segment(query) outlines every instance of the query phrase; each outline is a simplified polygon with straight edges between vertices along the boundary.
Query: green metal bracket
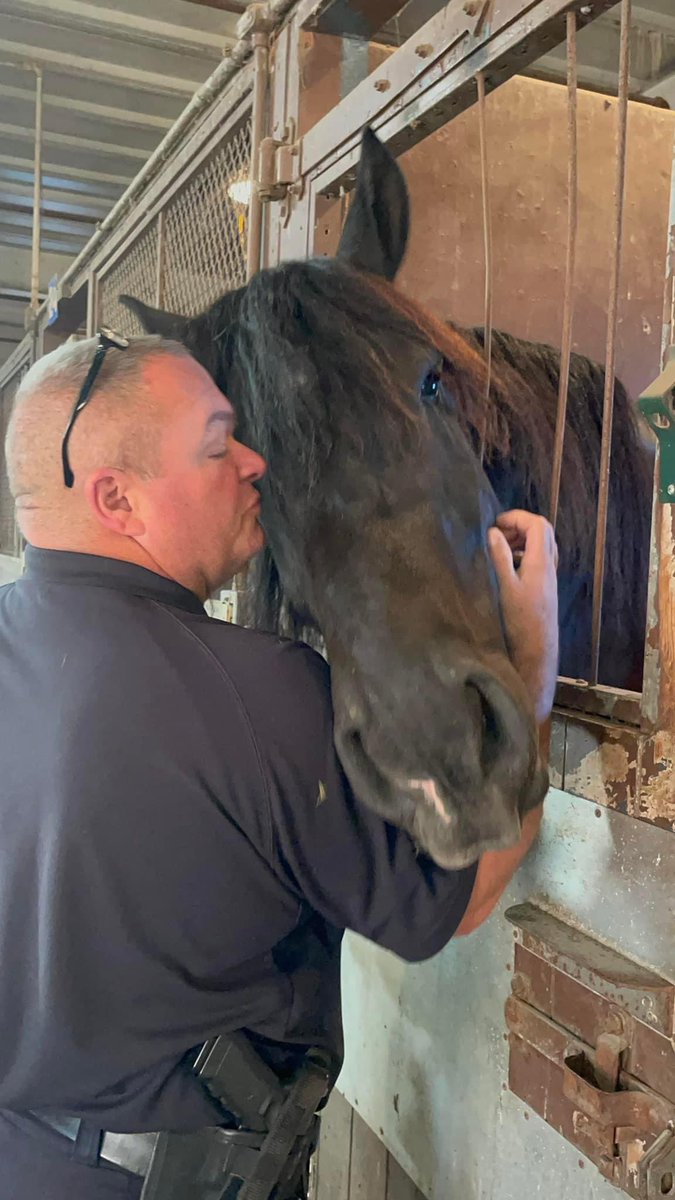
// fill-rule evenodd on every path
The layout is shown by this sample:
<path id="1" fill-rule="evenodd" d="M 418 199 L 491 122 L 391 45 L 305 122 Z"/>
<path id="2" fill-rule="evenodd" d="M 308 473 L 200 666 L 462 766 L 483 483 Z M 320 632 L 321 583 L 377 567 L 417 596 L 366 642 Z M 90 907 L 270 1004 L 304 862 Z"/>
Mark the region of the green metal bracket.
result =
<path id="1" fill-rule="evenodd" d="M 638 401 L 639 410 L 658 439 L 660 451 L 660 473 L 659 498 L 664 503 L 675 503 L 675 345 L 670 350 L 666 366 L 658 378 L 644 390 Z"/>

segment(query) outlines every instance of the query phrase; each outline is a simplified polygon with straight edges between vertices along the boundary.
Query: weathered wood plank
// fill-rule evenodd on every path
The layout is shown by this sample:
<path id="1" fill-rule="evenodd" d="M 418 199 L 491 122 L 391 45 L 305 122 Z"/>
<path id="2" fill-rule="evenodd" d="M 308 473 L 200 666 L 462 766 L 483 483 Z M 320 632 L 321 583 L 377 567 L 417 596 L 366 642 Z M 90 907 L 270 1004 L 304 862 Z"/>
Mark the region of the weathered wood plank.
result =
<path id="1" fill-rule="evenodd" d="M 349 1185 L 351 1154 L 352 1126 L 352 1107 L 339 1092 L 334 1091 L 322 1117 L 318 1159 L 315 1171 L 315 1200 L 349 1200 Z"/>
<path id="2" fill-rule="evenodd" d="M 387 1181 L 386 1200 L 424 1200 L 423 1196 L 414 1183 L 395 1159 L 388 1155 Z"/>
<path id="3" fill-rule="evenodd" d="M 387 1152 L 385 1146 L 355 1110 L 352 1119 L 352 1135 L 349 1200 L 386 1200 L 387 1174 Z"/>

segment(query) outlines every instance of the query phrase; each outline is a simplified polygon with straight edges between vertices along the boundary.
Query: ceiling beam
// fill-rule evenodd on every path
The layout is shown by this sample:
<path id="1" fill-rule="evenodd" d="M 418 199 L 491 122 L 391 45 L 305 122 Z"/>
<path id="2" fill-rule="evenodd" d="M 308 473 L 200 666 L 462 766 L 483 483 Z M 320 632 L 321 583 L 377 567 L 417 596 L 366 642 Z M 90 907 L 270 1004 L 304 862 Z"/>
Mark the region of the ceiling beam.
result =
<path id="1" fill-rule="evenodd" d="M 86 194 L 82 197 L 68 190 L 42 186 L 42 208 L 51 207 L 54 211 L 75 212 L 81 216 L 88 217 L 95 221 L 102 219 L 108 212 L 113 202 L 110 198 Z M 2 171 L 0 168 L 0 203 L 16 203 L 22 206 L 32 208 L 33 200 L 33 192 L 32 181 L 20 182 L 2 178 Z"/>
<path id="2" fill-rule="evenodd" d="M 94 150 L 97 154 L 108 155 L 119 158 L 130 158 L 144 163 L 149 156 L 149 150 L 130 147 L 73 135 L 43 131 L 42 138 L 44 144 L 59 147 L 66 147 L 88 153 Z M 0 122 L 0 133 L 12 138 L 34 142 L 34 130 L 29 127 Z"/>
<path id="3" fill-rule="evenodd" d="M 84 180 L 118 185 L 122 190 L 134 177 L 134 173 L 109 173 L 52 163 L 44 162 L 42 166 L 44 184 L 50 183 L 54 186 L 61 186 L 67 179 Z M 32 159 L 0 153 L 0 167 L 5 166 L 28 170 L 32 173 L 33 165 Z"/>
<path id="4" fill-rule="evenodd" d="M 30 290 L 18 288 L 10 288 L 0 285 L 0 301 L 6 301 L 20 303 L 30 303 L 31 296 Z M 46 298 L 46 293 L 41 293 L 39 298 L 42 299 Z"/>
<path id="5" fill-rule="evenodd" d="M 99 6 L 82 0 L 58 0 L 58 5 L 51 0 L 3 0 L 3 10 L 19 16 L 78 31 L 86 30 L 102 36 L 111 36 L 119 40 L 141 42 L 174 51 L 200 52 L 216 59 L 235 39 L 231 36 L 216 34 L 189 26 L 184 26 L 110 7 Z"/>
<path id="6" fill-rule="evenodd" d="M 0 253 L 0 287 L 6 291 L 30 289 L 31 265 L 31 255 L 30 248 L 14 247 Z M 62 253 L 45 252 L 40 259 L 40 291 L 46 294 L 48 282 L 54 274 L 61 276 L 72 260 L 72 251 L 70 247 Z"/>
<path id="7" fill-rule="evenodd" d="M 51 204 L 44 200 L 40 207 L 41 218 L 66 218 L 70 221 L 88 226 L 91 233 L 101 217 L 97 214 L 76 211 L 71 205 L 63 204 Z M 23 200 L 19 197 L 13 196 L 9 197 L 0 190 L 0 212 L 28 214 L 32 218 L 32 199 Z"/>
<path id="8" fill-rule="evenodd" d="M 90 101 L 84 101 L 65 96 L 56 95 L 48 90 L 50 79 L 46 80 L 43 95 L 43 110 L 54 109 L 71 111 L 79 115 L 92 116 L 105 122 L 130 126 L 137 128 L 146 128 L 164 131 L 169 129 L 173 123 L 173 118 L 100 104 Z M 15 87 L 0 82 L 0 97 L 25 101 L 35 106 L 35 94 L 34 89 Z"/>
<path id="9" fill-rule="evenodd" d="M 41 233 L 54 233 L 66 237 L 71 237 L 78 242 L 90 235 L 91 230 L 84 229 L 79 219 L 72 220 L 68 217 L 43 214 L 41 218 Z M 16 209 L 10 210 L 3 206 L 0 212 L 0 222 L 7 228 L 18 230 L 25 228 L 27 230 L 32 229 L 32 212 Z M 86 223 L 91 226 L 91 222 Z"/>
<path id="10" fill-rule="evenodd" d="M 47 251 L 67 256 L 69 262 L 77 254 L 86 241 L 86 237 L 75 239 L 66 240 L 48 234 L 41 237 L 41 250 Z M 16 230 L 0 221 L 0 245 L 29 249 L 33 243 L 30 231 L 24 234 Z"/>
<path id="11" fill-rule="evenodd" d="M 198 85 L 194 80 L 183 78 L 170 78 L 162 74 L 100 59 L 96 59 L 27 43 L 4 40 L 0 46 L 2 61 L 13 65 L 29 63 L 47 68 L 52 67 L 74 75 L 113 82 L 132 88 L 170 95 L 191 97 Z"/>

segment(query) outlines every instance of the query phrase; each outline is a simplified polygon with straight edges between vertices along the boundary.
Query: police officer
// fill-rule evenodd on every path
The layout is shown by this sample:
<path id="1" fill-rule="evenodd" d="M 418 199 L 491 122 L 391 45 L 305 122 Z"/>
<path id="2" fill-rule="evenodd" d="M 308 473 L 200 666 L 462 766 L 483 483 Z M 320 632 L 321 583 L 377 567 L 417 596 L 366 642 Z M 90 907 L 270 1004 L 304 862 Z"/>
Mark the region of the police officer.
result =
<path id="1" fill-rule="evenodd" d="M 322 659 L 305 647 L 209 619 L 203 603 L 263 545 L 256 485 L 266 467 L 259 456 L 234 438 L 231 405 L 180 345 L 145 337 L 124 349 L 91 340 L 68 344 L 35 364 L 21 385 L 8 437 L 7 459 L 20 528 L 27 542 L 25 576 L 0 591 L 0 964 L 0 1195 L 3 1200 L 139 1200 L 143 1176 L 115 1151 L 113 1133 L 200 1129 L 225 1123 L 224 1111 L 193 1071 L 194 1049 L 219 1030 L 245 1030 L 258 1053 L 280 1074 L 310 1045 L 325 1048 L 339 1064 L 342 1049 L 339 980 L 340 937 L 349 927 L 411 962 L 427 958 L 485 921 L 536 835 L 542 811 L 527 814 L 519 844 L 457 872 L 444 871 L 351 795 L 334 755 L 328 671 Z M 551 529 L 543 519 L 517 512 L 503 517 L 491 540 L 514 657 L 542 721 L 551 709 L 557 655 L 555 548 Z M 513 571 L 512 548 L 524 551 L 520 571 Z"/>

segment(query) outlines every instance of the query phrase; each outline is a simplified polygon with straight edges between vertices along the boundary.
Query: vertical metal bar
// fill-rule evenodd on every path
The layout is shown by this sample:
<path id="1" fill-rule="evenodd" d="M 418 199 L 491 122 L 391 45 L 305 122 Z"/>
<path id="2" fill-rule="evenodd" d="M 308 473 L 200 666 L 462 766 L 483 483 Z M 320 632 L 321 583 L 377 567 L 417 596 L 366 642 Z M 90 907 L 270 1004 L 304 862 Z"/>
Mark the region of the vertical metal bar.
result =
<path id="1" fill-rule="evenodd" d="M 489 189 L 485 84 L 483 71 L 479 71 L 476 76 L 478 96 L 478 115 L 481 169 L 481 183 L 484 250 L 484 346 L 487 365 L 485 416 L 481 433 L 481 461 L 484 457 L 488 403 L 491 387 L 492 365 L 493 299 L 493 273 L 492 228 Z"/>
<path id="2" fill-rule="evenodd" d="M 577 125 L 577 45 L 576 41 L 577 25 L 576 13 L 567 13 L 568 158 L 568 220 L 559 385 L 549 510 L 551 523 L 556 526 L 558 514 L 568 397 L 572 339 L 573 303 L 578 223 L 578 148 Z"/>
<path id="3" fill-rule="evenodd" d="M 253 65 L 254 69 L 251 123 L 251 190 L 248 215 L 247 278 L 251 278 L 259 270 L 261 255 L 263 204 L 258 190 L 260 149 L 266 117 L 267 98 L 269 71 L 269 33 L 264 30 L 256 30 L 253 34 Z"/>
<path id="4" fill-rule="evenodd" d="M 631 0 L 622 0 L 621 19 L 619 80 L 617 105 L 616 172 L 613 221 L 613 229 L 615 250 L 612 260 L 608 308 L 608 321 L 600 469 L 599 479 L 593 588 L 592 641 L 591 654 L 591 684 L 598 683 L 603 593 L 604 587 L 605 555 L 613 415 L 619 286 L 622 246 L 625 190 L 627 125 L 630 51 Z"/>
<path id="5" fill-rule="evenodd" d="M 31 310 L 34 316 L 37 312 L 39 305 L 40 245 L 41 231 L 42 154 L 43 89 L 43 77 L 41 68 L 34 68 L 36 77 L 34 145 L 34 175 L 31 274 Z"/>
<path id="6" fill-rule="evenodd" d="M 87 300 L 86 331 L 87 337 L 91 337 L 95 335 L 98 323 L 98 282 L 96 272 L 90 271 L 87 277 Z"/>
<path id="7" fill-rule="evenodd" d="M 156 268 L 155 291 L 155 303 L 157 307 L 161 307 L 163 302 L 164 281 L 165 271 L 165 210 L 161 209 L 158 215 L 157 222 L 157 249 Z"/>

